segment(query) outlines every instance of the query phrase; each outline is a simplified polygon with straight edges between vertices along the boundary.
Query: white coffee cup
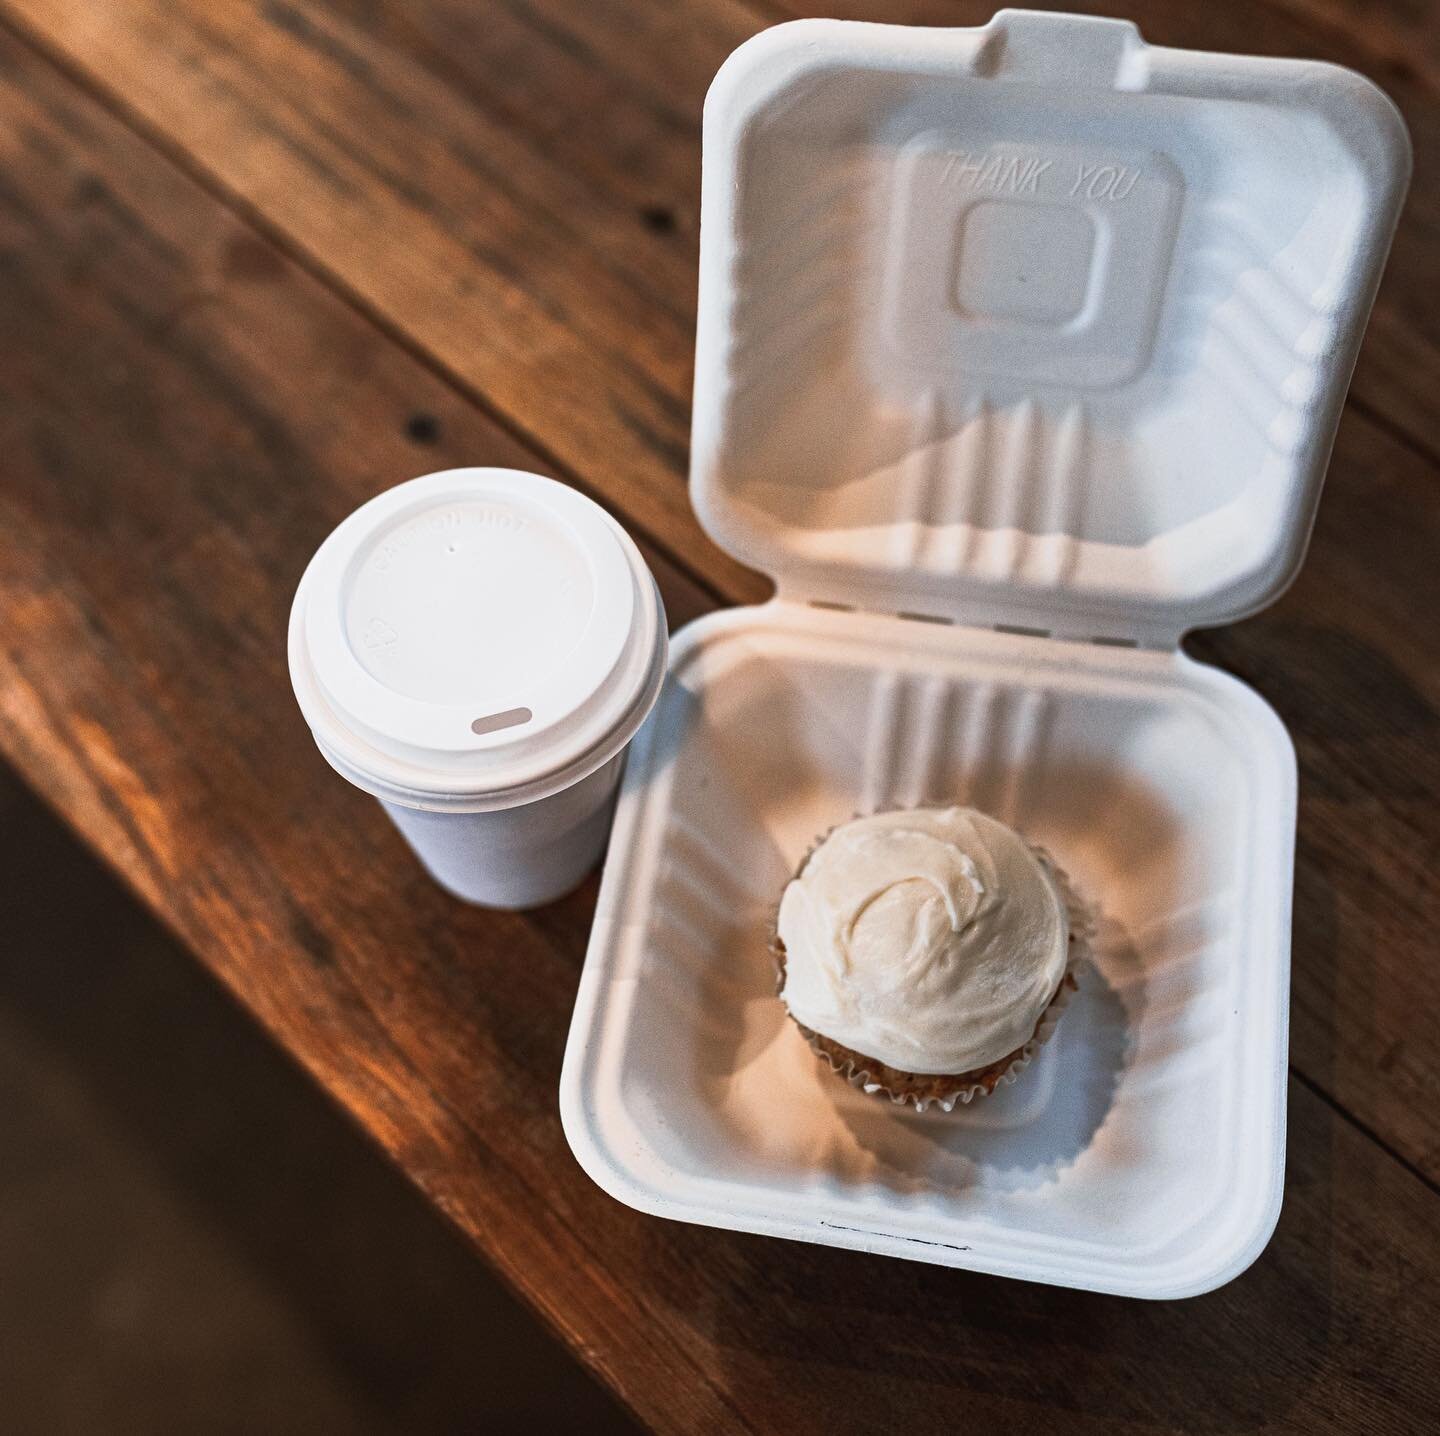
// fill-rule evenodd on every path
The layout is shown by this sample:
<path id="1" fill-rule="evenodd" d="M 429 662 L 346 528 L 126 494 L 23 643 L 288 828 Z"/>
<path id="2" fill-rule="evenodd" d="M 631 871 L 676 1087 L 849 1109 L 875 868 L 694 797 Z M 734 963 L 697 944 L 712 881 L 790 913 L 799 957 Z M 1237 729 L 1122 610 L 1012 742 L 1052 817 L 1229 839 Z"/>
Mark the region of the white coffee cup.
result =
<path id="1" fill-rule="evenodd" d="M 296 697 L 323 756 L 349 781 L 378 798 L 436 881 L 461 898 L 493 908 L 526 908 L 552 900 L 574 887 L 597 861 L 605 844 L 626 746 L 652 707 L 664 676 L 667 651 L 665 616 L 655 581 L 633 541 L 597 504 L 560 482 L 513 470 L 468 467 L 429 475 L 385 491 L 352 514 L 320 546 L 301 579 L 291 613 L 288 661 Z"/>

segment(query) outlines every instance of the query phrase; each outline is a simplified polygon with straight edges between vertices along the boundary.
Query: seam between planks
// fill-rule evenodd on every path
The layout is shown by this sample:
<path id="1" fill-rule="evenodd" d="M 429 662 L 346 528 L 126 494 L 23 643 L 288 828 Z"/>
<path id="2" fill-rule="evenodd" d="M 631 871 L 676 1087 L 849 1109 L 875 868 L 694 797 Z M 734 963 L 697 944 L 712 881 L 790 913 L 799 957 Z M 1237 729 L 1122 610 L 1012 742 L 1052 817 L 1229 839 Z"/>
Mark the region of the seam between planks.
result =
<path id="1" fill-rule="evenodd" d="M 1440 1183 L 1432 1178 L 1367 1124 L 1352 1113 L 1319 1083 L 1291 1062 L 1289 1069 L 1291 1076 L 1361 1135 L 1366 1138 L 1431 1192 L 1440 1198 Z"/>
<path id="2" fill-rule="evenodd" d="M 1352 392 L 1347 395 L 1345 407 L 1351 409 L 1396 442 L 1399 446 L 1436 469 L 1440 469 L 1440 452 L 1409 432 L 1401 423 L 1376 408 L 1368 401 Z"/>

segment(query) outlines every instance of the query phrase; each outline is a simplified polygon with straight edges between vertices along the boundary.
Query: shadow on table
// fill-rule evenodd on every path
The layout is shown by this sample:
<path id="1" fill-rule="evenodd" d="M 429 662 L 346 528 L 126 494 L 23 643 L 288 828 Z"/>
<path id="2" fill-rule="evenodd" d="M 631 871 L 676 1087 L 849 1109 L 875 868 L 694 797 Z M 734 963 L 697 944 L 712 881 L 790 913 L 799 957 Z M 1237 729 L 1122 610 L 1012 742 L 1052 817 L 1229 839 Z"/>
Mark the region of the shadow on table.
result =
<path id="1" fill-rule="evenodd" d="M 343 1432 L 539 1431 L 634 1432 L 632 1423 L 506 1291 L 435 1212 L 30 795 L 0 768 L 0 1332 L 0 1389 L 6 1390 L 4 1430 L 99 1433 L 123 1430 Z"/>

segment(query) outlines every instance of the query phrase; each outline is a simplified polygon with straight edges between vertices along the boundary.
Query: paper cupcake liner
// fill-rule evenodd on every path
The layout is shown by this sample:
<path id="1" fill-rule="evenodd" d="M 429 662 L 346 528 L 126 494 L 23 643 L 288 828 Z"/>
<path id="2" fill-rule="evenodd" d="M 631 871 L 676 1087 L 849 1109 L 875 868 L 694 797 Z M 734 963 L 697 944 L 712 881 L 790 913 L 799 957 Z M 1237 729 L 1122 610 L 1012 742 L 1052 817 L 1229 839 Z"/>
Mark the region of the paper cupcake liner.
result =
<path id="1" fill-rule="evenodd" d="M 1080 898 L 1070 879 L 1048 851 L 1035 843 L 1028 844 L 1057 886 L 1068 915 L 1069 952 L 1064 973 L 1054 995 L 1041 1015 L 1033 1034 L 999 1074 L 958 1087 L 953 1092 L 923 1093 L 889 1087 L 863 1058 L 840 1058 L 825 1048 L 823 1037 L 792 1018 L 817 1056 L 836 1074 L 867 1095 L 883 1097 L 898 1106 L 912 1105 L 921 1113 L 933 1105 L 948 1113 L 1015 1081 L 1055 1032 L 1062 1014 L 1078 989 L 1079 977 L 1090 956 L 1090 942 L 1096 926 L 1094 909 Z M 777 962 L 777 995 L 784 989 L 785 953 L 772 924 L 771 950 Z M 811 854 L 830 834 L 820 835 L 795 870 L 802 871 Z"/>

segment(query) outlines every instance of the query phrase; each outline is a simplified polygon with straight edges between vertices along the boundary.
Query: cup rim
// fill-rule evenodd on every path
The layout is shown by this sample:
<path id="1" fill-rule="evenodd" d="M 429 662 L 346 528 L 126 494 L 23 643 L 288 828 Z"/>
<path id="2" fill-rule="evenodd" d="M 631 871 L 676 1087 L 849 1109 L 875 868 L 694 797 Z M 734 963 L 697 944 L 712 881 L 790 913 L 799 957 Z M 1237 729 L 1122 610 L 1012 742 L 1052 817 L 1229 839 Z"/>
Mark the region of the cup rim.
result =
<path id="1" fill-rule="evenodd" d="M 311 734 L 324 759 L 351 784 L 381 800 L 404 807 L 437 812 L 472 813 L 500 810 L 539 801 L 577 784 L 607 763 L 631 741 L 658 699 L 667 668 L 667 644 L 664 637 L 663 609 L 657 587 L 654 591 L 655 606 L 661 610 L 661 641 L 655 644 L 652 663 L 635 703 L 605 736 L 567 762 L 552 767 L 528 781 L 503 787 L 438 783 L 434 786 L 412 785 L 400 781 L 380 763 L 366 766 L 356 762 L 345 750 L 331 745 L 319 724 L 310 719 Z M 293 631 L 292 626 L 292 673 L 294 668 Z"/>
<path id="2" fill-rule="evenodd" d="M 583 780 L 628 743 L 652 708 L 663 682 L 669 652 L 664 607 L 655 579 L 634 541 L 610 515 L 586 496 L 554 480 L 512 469 L 460 468 L 427 475 L 381 492 L 342 521 L 318 548 L 297 585 L 288 628 L 289 670 L 296 699 L 324 758 L 348 781 L 382 800 L 421 810 L 472 812 L 503 809 L 535 801 Z M 395 734 L 375 729 L 324 680 L 341 635 L 343 595 L 322 581 L 344 571 L 347 557 L 382 534 L 392 515 L 435 493 L 492 499 L 497 483 L 553 508 L 559 520 L 588 531 L 611 571 L 611 583 L 630 581 L 611 601 L 630 614 L 630 628 L 610 669 L 591 684 L 580 684 L 570 716 L 509 751 L 503 744 L 463 751 L 418 742 L 395 742 Z M 318 661 L 313 648 L 317 626 L 322 627 L 327 666 Z"/>

